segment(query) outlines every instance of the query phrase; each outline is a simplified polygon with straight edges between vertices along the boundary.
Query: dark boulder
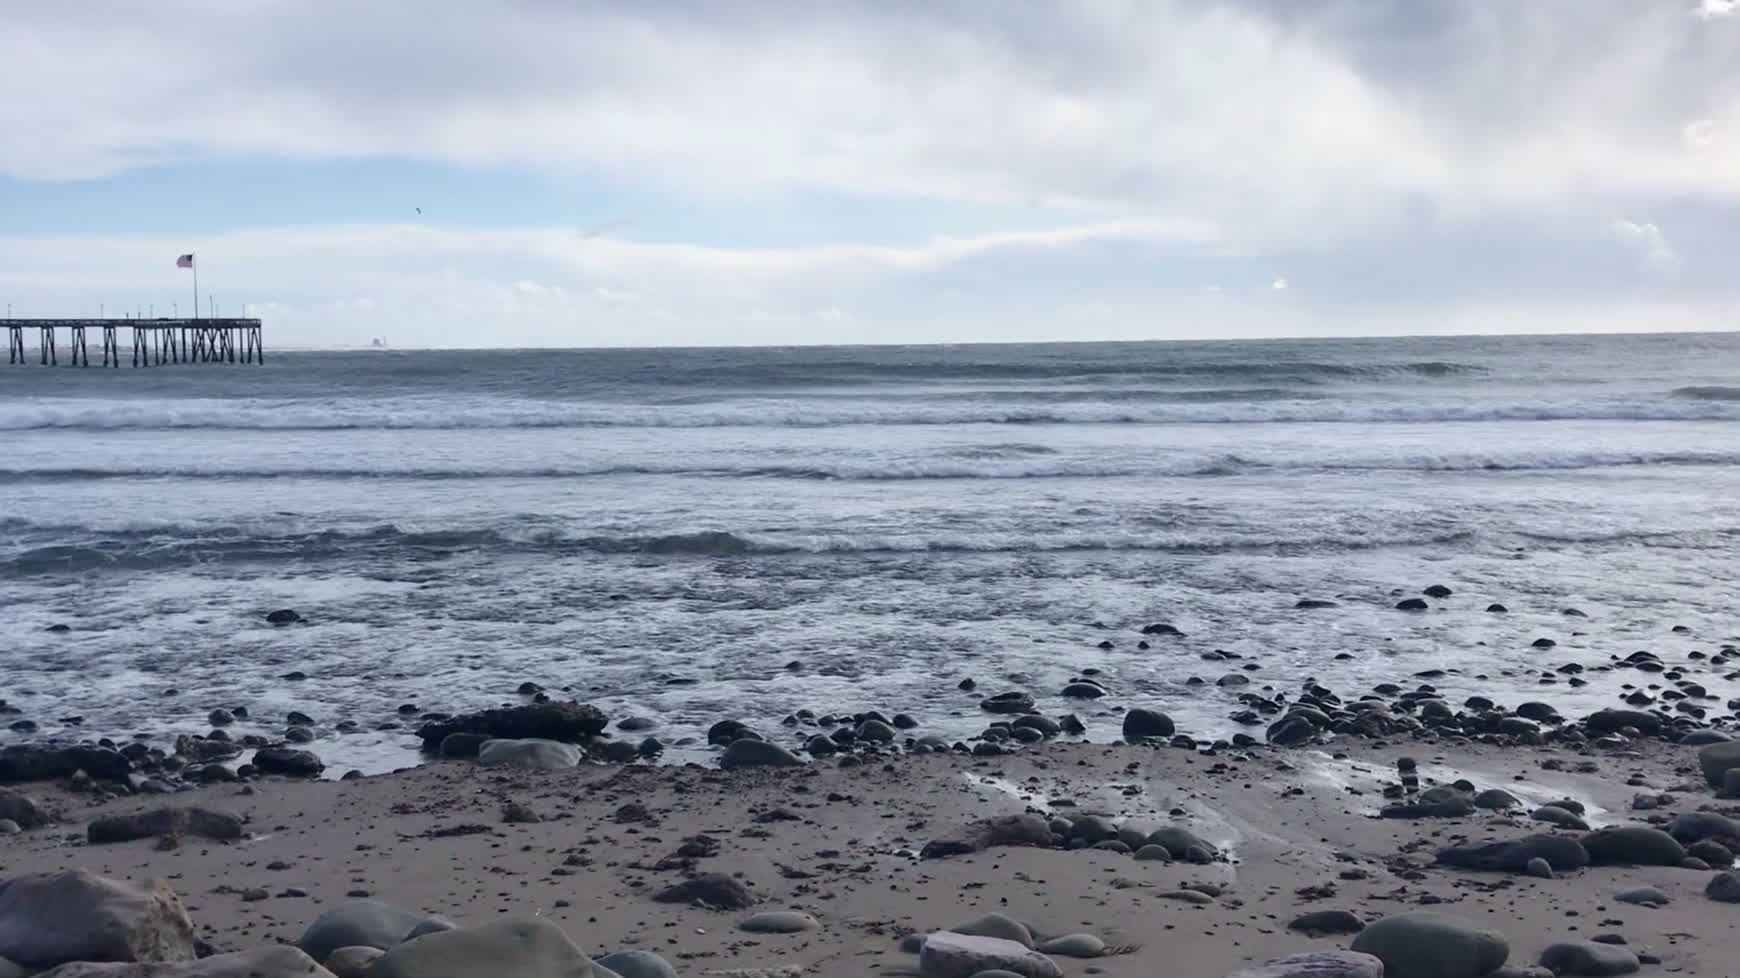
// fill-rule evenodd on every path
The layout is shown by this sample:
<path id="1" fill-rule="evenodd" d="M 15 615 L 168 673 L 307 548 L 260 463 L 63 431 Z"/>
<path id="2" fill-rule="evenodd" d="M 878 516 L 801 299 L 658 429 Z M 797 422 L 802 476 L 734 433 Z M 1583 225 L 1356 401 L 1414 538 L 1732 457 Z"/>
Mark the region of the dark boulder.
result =
<path id="1" fill-rule="evenodd" d="M 423 743 L 423 750 L 434 752 L 449 734 L 462 732 L 480 734 L 492 739 L 544 739 L 575 743 L 583 742 L 603 732 L 609 720 L 598 708 L 585 704 L 553 701 L 491 709 L 424 724 L 417 732 Z"/>
<path id="2" fill-rule="evenodd" d="M 660 891 L 654 898 L 658 903 L 697 904 L 716 910 L 741 910 L 752 906 L 756 900 L 744 884 L 735 878 L 721 874 L 704 874 L 673 884 Z"/>
<path id="3" fill-rule="evenodd" d="M 1649 826 L 1615 826 L 1596 831 L 1582 837 L 1581 842 L 1595 865 L 1637 865 L 1678 866 L 1686 857 L 1685 848 L 1667 832 Z"/>
<path id="4" fill-rule="evenodd" d="M 1420 598 L 1409 598 L 1398 602 L 1395 606 L 1397 610 L 1416 612 L 1429 610 L 1429 606 L 1427 602 Z"/>
<path id="5" fill-rule="evenodd" d="M 1132 742 L 1148 738 L 1171 737 L 1175 732 L 1175 725 L 1171 718 L 1161 712 L 1140 708 L 1129 710 L 1124 717 L 1122 729 L 1124 740 Z"/>
<path id="6" fill-rule="evenodd" d="M 1035 709 L 1035 702 L 1032 696 L 1020 691 L 1008 691 L 983 699 L 980 704 L 982 709 L 990 713 L 1005 714 L 1030 713 Z"/>
<path id="7" fill-rule="evenodd" d="M 275 774 L 296 777 L 316 777 L 323 771 L 324 765 L 316 755 L 311 752 L 283 746 L 271 746 L 258 749 L 250 763 L 263 774 Z"/>
<path id="8" fill-rule="evenodd" d="M 234 815 L 196 808 L 163 808 L 135 814 L 106 816 L 93 820 L 86 829 L 90 844 L 108 844 L 171 835 L 192 835 L 220 841 L 241 840 L 246 834 L 241 819 Z"/>
<path id="9" fill-rule="evenodd" d="M 1597 734 L 1613 733 L 1628 727 L 1634 728 L 1646 735 L 1658 735 L 1663 727 L 1663 721 L 1653 714 L 1641 711 L 1610 709 L 1592 714 L 1584 720 L 1584 725 L 1589 732 Z"/>
<path id="10" fill-rule="evenodd" d="M 1424 589 L 1422 593 L 1428 597 L 1441 599 L 1451 597 L 1454 592 L 1449 587 L 1442 585 L 1432 585 Z"/>
<path id="11" fill-rule="evenodd" d="M 1691 812 L 1678 814 L 1669 825 L 1668 832 L 1677 841 L 1683 844 L 1689 844 L 1708 839 L 1724 840 L 1729 839 L 1740 841 L 1740 821 L 1714 812 Z"/>
<path id="12" fill-rule="evenodd" d="M 0 750 L 0 784 L 52 780 L 69 776 L 81 770 L 93 778 L 104 780 L 121 780 L 132 771 L 132 762 L 117 751 L 96 747 L 28 744 L 9 746 Z"/>
<path id="13" fill-rule="evenodd" d="M 1479 871 L 1523 873 L 1531 859 L 1544 859 L 1555 872 L 1567 872 L 1587 867 L 1591 861 L 1590 855 L 1579 840 L 1570 837 L 1545 834 L 1536 834 L 1515 840 L 1465 844 L 1439 850 L 1436 855 L 1437 862 L 1452 867 Z"/>
<path id="14" fill-rule="evenodd" d="M 269 624 L 276 626 L 283 626 L 303 621 L 299 613 L 292 609 L 280 609 L 268 613 L 265 620 Z"/>
<path id="15" fill-rule="evenodd" d="M 727 770 L 755 767 L 802 767 L 804 762 L 783 747 L 763 741 L 750 739 L 739 739 L 728 746 L 720 758 L 720 768 Z"/>

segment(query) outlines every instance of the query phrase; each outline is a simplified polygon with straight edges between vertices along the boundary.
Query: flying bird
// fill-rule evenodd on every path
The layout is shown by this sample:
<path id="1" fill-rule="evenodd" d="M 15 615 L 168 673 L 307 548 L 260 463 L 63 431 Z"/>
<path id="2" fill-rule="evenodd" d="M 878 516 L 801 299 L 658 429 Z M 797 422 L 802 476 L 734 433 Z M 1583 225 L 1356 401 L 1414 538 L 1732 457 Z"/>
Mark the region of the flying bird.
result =
<path id="1" fill-rule="evenodd" d="M 418 215 L 422 215 L 422 211 L 420 207 L 416 207 L 416 212 Z"/>

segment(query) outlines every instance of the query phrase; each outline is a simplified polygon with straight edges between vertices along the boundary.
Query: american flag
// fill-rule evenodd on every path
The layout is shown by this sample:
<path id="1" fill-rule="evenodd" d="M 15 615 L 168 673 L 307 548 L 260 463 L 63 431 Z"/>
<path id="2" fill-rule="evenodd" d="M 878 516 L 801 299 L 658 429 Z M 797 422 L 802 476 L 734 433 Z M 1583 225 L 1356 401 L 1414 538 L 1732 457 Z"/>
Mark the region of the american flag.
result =
<path id="1" fill-rule="evenodd" d="M 192 268 L 194 265 L 194 256 L 191 252 L 178 257 L 175 265 L 179 268 Z"/>

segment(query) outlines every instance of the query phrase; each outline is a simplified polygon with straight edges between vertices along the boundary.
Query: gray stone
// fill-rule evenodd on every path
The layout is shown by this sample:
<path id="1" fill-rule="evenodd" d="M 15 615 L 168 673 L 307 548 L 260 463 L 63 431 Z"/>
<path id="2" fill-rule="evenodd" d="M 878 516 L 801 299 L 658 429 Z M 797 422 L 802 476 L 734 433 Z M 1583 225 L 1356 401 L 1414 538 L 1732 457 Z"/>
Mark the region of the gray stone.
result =
<path id="1" fill-rule="evenodd" d="M 478 751 L 478 764 L 487 767 L 507 767 L 540 770 L 558 770 L 576 767 L 583 756 L 580 749 L 572 745 L 552 740 L 528 738 L 524 739 L 493 739 L 481 744 Z"/>
<path id="2" fill-rule="evenodd" d="M 784 748 L 768 742 L 750 739 L 739 739 L 728 745 L 720 758 L 719 764 L 722 769 L 729 770 L 754 767 L 802 767 L 804 762 Z"/>
<path id="3" fill-rule="evenodd" d="M 591 961 L 551 920 L 533 917 L 504 917 L 479 926 L 454 929 L 428 934 L 389 949 L 373 966 L 368 978 L 500 978 L 509 974 L 517 978 L 596 978 Z"/>
<path id="4" fill-rule="evenodd" d="M 1427 911 L 1413 911 L 1384 918 L 1371 924 L 1352 941 L 1351 950 L 1376 956 L 1384 963 L 1384 978 L 1482 978 L 1505 964 L 1509 954 L 1509 944 L 1502 935 L 1459 917 Z"/>
<path id="5" fill-rule="evenodd" d="M 1585 821 L 1575 813 L 1563 808 L 1553 805 L 1547 805 L 1536 809 L 1531 815 L 1532 820 L 1546 822 L 1564 828 L 1586 831 L 1590 828 Z"/>
<path id="6" fill-rule="evenodd" d="M 1366 923 L 1356 914 L 1347 910 L 1330 909 L 1305 913 L 1295 918 L 1289 925 L 1289 929 L 1301 931 L 1310 934 L 1323 934 L 1328 935 L 1357 933 L 1364 929 Z"/>
<path id="7" fill-rule="evenodd" d="M 1599 830 L 1582 837 L 1581 841 L 1593 865 L 1612 865 L 1616 864 L 1678 866 L 1685 860 L 1686 853 L 1682 845 L 1666 832 L 1649 826 L 1616 826 Z"/>
<path id="8" fill-rule="evenodd" d="M 1578 839 L 1537 833 L 1517 840 L 1470 844 L 1445 848 L 1437 852 L 1436 859 L 1440 864 L 1471 870 L 1519 873 L 1526 872 L 1530 859 L 1543 858 L 1555 872 L 1570 872 L 1590 865 L 1590 856 Z"/>
<path id="9" fill-rule="evenodd" d="M 28 968 L 46 968 L 72 961 L 166 962 L 191 960 L 196 956 L 192 924 L 174 892 L 160 879 L 142 885 L 101 877 L 80 869 L 54 873 L 20 876 L 0 883 L 0 957 Z"/>
<path id="10" fill-rule="evenodd" d="M 1105 954 L 1107 946 L 1103 940 L 1096 935 L 1085 933 L 1078 933 L 1053 938 L 1038 945 L 1036 950 L 1044 954 L 1065 957 L 1087 959 L 1099 957 Z"/>
<path id="11" fill-rule="evenodd" d="M 31 829 L 47 824 L 52 820 L 47 812 L 31 797 L 7 788 L 0 788 L 0 819 L 12 820 L 22 829 Z"/>
<path id="12" fill-rule="evenodd" d="M 1725 903 L 1740 903 L 1740 873 L 1733 871 L 1725 871 L 1712 876 L 1705 890 L 1706 896 L 1712 900 Z"/>
<path id="13" fill-rule="evenodd" d="M 349 899 L 324 912 L 311 923 L 295 944 L 312 958 L 323 961 L 340 948 L 356 946 L 386 950 L 410 938 L 413 933 L 420 934 L 452 929 L 455 925 L 441 917 L 412 912 L 372 899 Z"/>
<path id="14" fill-rule="evenodd" d="M 1148 838 L 1147 843 L 1164 847 L 1175 860 L 1190 860 L 1192 848 L 1200 852 L 1206 851 L 1212 858 L 1218 855 L 1218 849 L 1189 830 L 1176 826 L 1167 826 L 1156 831 Z"/>
<path id="15" fill-rule="evenodd" d="M 1618 891 L 1615 895 L 1615 900 L 1622 903 L 1654 907 L 1665 906 L 1671 902 L 1670 898 L 1658 889 L 1653 887 L 1644 886 L 1629 888 Z"/>
<path id="16" fill-rule="evenodd" d="M 363 946 L 349 946 L 340 948 L 328 955 L 322 965 L 337 978 L 366 978 L 375 961 L 385 952 L 378 948 Z"/>
<path id="17" fill-rule="evenodd" d="M 1385 970 L 1382 961 L 1372 955 L 1350 951 L 1320 951 L 1297 954 L 1275 960 L 1261 966 L 1241 970 L 1231 974 L 1227 978 L 1384 978 Z"/>
<path id="18" fill-rule="evenodd" d="M 108 816 L 94 820 L 87 826 L 87 839 L 92 844 L 117 843 L 174 834 L 199 836 L 219 841 L 238 841 L 247 835 L 240 818 L 234 815 L 197 808 L 161 808 L 139 813 Z"/>
<path id="19" fill-rule="evenodd" d="M 1017 942 L 994 938 L 939 932 L 928 936 L 920 953 L 919 972 L 922 978 L 969 978 L 987 970 L 1000 969 L 1028 978 L 1062 978 L 1061 970 L 1051 959 Z"/>
<path id="20" fill-rule="evenodd" d="M 282 945 L 268 945 L 249 950 L 215 955 L 197 960 L 168 963 L 69 963 L 42 974 L 37 978 L 336 978 L 333 974 L 296 948 Z"/>
<path id="21" fill-rule="evenodd" d="M 1728 770 L 1740 768 L 1740 740 L 1707 745 L 1698 751 L 1699 765 L 1707 782 L 1713 787 L 1722 787 L 1725 774 Z"/>
<path id="22" fill-rule="evenodd" d="M 594 972 L 602 968 L 621 978 L 680 978 L 672 965 L 655 953 L 636 949 L 615 952 L 594 959 Z"/>
<path id="23" fill-rule="evenodd" d="M 1556 976 L 1574 976 L 1578 978 L 1606 978 L 1634 973 L 1642 969 L 1637 955 L 1627 947 L 1589 941 L 1569 941 L 1552 944 L 1543 951 L 1538 964 L 1548 969 Z"/>
<path id="24" fill-rule="evenodd" d="M 1030 930 L 1026 925 L 1004 914 L 993 912 L 975 918 L 964 923 L 947 929 L 951 933 L 973 936 L 991 937 L 1015 942 L 1029 948 L 1035 947 L 1035 942 Z"/>
<path id="25" fill-rule="evenodd" d="M 1172 862 L 1173 858 L 1170 851 L 1164 846 L 1153 844 L 1146 844 L 1135 850 L 1134 858 L 1139 861 L 1159 861 Z"/>
<path id="26" fill-rule="evenodd" d="M 768 911 L 753 915 L 738 924 L 738 929 L 750 933 L 775 934 L 789 934 L 819 929 L 820 925 L 810 914 L 794 911 Z"/>

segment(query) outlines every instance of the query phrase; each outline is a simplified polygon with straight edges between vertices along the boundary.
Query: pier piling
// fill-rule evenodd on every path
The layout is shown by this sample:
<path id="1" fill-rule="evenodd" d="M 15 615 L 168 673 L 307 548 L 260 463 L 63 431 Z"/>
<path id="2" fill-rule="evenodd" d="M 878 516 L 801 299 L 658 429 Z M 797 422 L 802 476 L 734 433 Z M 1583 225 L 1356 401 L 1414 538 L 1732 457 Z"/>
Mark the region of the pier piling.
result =
<path id="1" fill-rule="evenodd" d="M 27 319 L 7 320 L 9 364 L 26 364 L 25 330 L 38 330 L 38 362 L 46 367 L 59 365 L 58 331 L 65 329 L 68 333 L 69 365 L 90 367 L 87 328 L 96 327 L 102 331 L 102 367 L 119 367 L 121 362 L 120 328 L 132 329 L 132 362 L 135 367 L 201 363 L 264 364 L 263 326 L 260 319 L 226 318 L 222 319 Z"/>

